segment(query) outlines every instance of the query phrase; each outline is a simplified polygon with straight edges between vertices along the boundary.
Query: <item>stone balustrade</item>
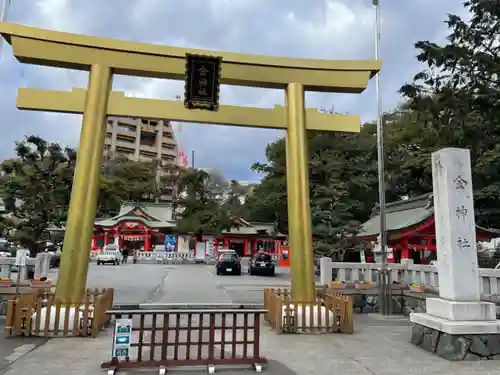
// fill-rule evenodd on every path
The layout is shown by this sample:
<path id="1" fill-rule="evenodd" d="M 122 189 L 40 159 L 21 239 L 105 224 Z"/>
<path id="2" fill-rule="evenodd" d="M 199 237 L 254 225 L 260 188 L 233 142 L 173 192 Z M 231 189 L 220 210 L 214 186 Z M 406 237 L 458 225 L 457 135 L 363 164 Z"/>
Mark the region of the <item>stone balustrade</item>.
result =
<path id="1" fill-rule="evenodd" d="M 178 252 L 166 252 L 164 250 L 160 251 L 137 251 L 137 262 L 140 263 L 191 263 L 194 261 L 194 257 L 192 253 Z M 90 255 L 90 260 L 95 261 L 99 252 L 99 250 L 95 251 L 92 251 Z"/>
<path id="2" fill-rule="evenodd" d="M 21 273 L 20 278 L 20 284 L 26 284 L 28 281 L 28 275 L 27 268 L 34 268 L 34 277 L 47 278 L 49 273 L 50 265 L 50 259 L 53 254 L 47 253 L 39 253 L 36 258 L 26 258 L 26 267 L 22 267 L 17 271 Z M 15 283 L 17 281 L 17 277 L 12 277 L 12 272 L 13 268 L 17 267 L 15 265 L 16 257 L 0 257 L 0 278 L 6 278 L 10 279 L 12 278 Z"/>
<path id="3" fill-rule="evenodd" d="M 362 281 L 378 282 L 378 271 L 381 267 L 381 263 L 354 263 L 334 262 L 329 258 L 320 258 L 320 284 L 325 285 L 334 279 L 347 282 Z M 437 266 L 409 264 L 393 264 L 389 263 L 388 267 L 391 273 L 391 280 L 408 284 L 414 283 L 425 285 L 427 290 L 438 292 L 439 288 L 438 271 Z M 500 295 L 500 269 L 486 269 L 480 268 L 479 273 L 481 290 L 482 296 L 495 296 Z"/>

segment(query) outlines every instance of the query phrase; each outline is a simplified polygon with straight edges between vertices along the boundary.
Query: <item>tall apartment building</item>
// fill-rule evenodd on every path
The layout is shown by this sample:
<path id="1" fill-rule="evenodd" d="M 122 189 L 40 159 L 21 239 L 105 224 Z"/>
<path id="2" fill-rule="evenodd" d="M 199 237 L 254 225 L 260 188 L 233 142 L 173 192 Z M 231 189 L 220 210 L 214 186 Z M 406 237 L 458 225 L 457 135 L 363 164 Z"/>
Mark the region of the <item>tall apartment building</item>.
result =
<path id="1" fill-rule="evenodd" d="M 107 157 L 124 156 L 132 160 L 139 161 L 147 161 L 160 160 L 172 163 L 176 162 L 177 154 L 177 144 L 170 121 L 166 120 L 151 120 L 132 118 L 122 118 L 108 117 L 105 145 L 105 153 Z"/>
<path id="2" fill-rule="evenodd" d="M 165 164 L 177 162 L 177 142 L 170 121 L 166 120 L 151 120 L 135 118 L 124 118 L 108 117 L 105 143 L 104 158 L 103 163 L 116 157 L 123 156 L 135 161 L 149 161 L 160 160 Z M 171 188 L 167 188 L 162 194 L 161 201 L 171 201 L 173 192 Z"/>

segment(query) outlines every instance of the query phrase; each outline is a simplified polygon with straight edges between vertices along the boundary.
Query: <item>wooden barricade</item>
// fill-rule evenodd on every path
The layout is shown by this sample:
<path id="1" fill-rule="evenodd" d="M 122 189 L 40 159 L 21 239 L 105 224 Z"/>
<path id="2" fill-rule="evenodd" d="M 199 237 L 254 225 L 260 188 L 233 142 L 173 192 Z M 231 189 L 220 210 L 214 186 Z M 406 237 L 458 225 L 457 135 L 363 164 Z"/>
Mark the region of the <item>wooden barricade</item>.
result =
<path id="1" fill-rule="evenodd" d="M 264 309 L 268 311 L 265 315 L 265 320 L 275 329 L 277 333 L 292 332 L 325 333 L 341 332 L 344 333 L 353 333 L 353 305 L 350 297 L 339 293 L 332 295 L 318 295 L 314 301 L 296 301 L 292 300 L 289 291 L 285 289 L 264 289 Z"/>
<path id="2" fill-rule="evenodd" d="M 10 300 L 8 304 L 4 333 L 4 337 L 23 336 L 52 337 L 66 337 L 73 336 L 96 337 L 101 330 L 110 322 L 110 316 L 106 315 L 106 311 L 113 307 L 114 288 L 99 290 L 87 290 L 84 300 L 80 305 L 67 305 L 56 299 L 54 293 L 49 290 L 39 290 L 29 294 L 24 294 Z"/>
<path id="3" fill-rule="evenodd" d="M 260 356 L 260 318 L 266 312 L 261 309 L 230 308 L 216 309 L 195 307 L 178 309 L 168 308 L 157 310 L 122 310 L 108 311 L 117 319 L 132 319 L 132 327 L 131 344 L 126 357 L 114 357 L 108 362 L 101 363 L 101 367 L 114 370 L 147 368 L 156 367 L 206 366 L 229 365 L 253 365 L 256 369 L 262 364 L 267 363 L 266 358 Z"/>

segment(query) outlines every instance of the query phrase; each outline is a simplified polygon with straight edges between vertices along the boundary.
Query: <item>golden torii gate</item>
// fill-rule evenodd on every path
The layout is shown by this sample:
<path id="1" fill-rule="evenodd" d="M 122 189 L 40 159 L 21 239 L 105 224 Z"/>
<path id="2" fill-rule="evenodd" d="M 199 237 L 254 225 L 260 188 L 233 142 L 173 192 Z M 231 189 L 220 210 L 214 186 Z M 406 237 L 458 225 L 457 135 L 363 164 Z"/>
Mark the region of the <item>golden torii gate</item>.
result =
<path id="1" fill-rule="evenodd" d="M 360 116 L 321 113 L 314 109 L 305 109 L 305 91 L 349 93 L 361 93 L 367 88 L 368 82 L 380 69 L 382 61 L 335 61 L 262 56 L 189 49 L 125 41 L 52 31 L 10 23 L 1 22 L 0 33 L 13 48 L 14 55 L 20 63 L 89 71 L 88 89 L 74 89 L 70 92 L 32 89 L 19 89 L 17 107 L 21 109 L 84 114 L 65 236 L 59 277 L 56 290 L 57 296 L 67 303 L 80 303 L 85 290 L 91 241 L 96 210 L 98 189 L 108 116 L 114 116 L 169 119 L 176 121 L 281 129 L 287 129 L 286 141 L 289 230 L 293 298 L 302 301 L 314 300 L 315 294 L 308 168 L 307 130 L 360 132 Z M 186 58 L 188 54 L 221 58 L 220 83 L 224 84 L 286 90 L 286 107 L 277 106 L 271 109 L 230 106 L 220 106 L 217 111 L 190 110 L 177 101 L 131 98 L 120 92 L 111 92 L 113 74 L 144 77 L 184 80 L 186 75 Z"/>

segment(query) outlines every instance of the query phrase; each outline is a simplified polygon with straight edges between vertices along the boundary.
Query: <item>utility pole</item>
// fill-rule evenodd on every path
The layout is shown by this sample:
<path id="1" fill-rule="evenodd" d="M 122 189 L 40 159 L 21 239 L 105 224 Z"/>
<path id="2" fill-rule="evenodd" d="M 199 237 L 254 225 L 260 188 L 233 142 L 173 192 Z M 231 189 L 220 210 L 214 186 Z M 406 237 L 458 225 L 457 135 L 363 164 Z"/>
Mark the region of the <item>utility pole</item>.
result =
<path id="1" fill-rule="evenodd" d="M 380 71 L 376 76 L 376 96 L 377 118 L 377 150 L 379 199 L 379 213 L 380 221 L 379 226 L 380 230 L 379 243 L 382 254 L 381 265 L 378 284 L 379 290 L 379 299 L 380 313 L 383 315 L 391 315 L 392 306 L 391 287 L 389 277 L 389 272 L 387 262 L 387 241 L 386 218 L 386 204 L 385 199 L 386 195 L 385 174 L 384 131 L 382 104 L 380 82 Z M 380 61 L 381 57 L 380 47 L 381 39 L 380 0 L 373 0 L 372 2 L 375 8 L 375 59 Z"/>
<path id="2" fill-rule="evenodd" d="M 195 164 L 195 150 L 192 150 L 191 157 L 191 166 L 194 170 Z"/>

